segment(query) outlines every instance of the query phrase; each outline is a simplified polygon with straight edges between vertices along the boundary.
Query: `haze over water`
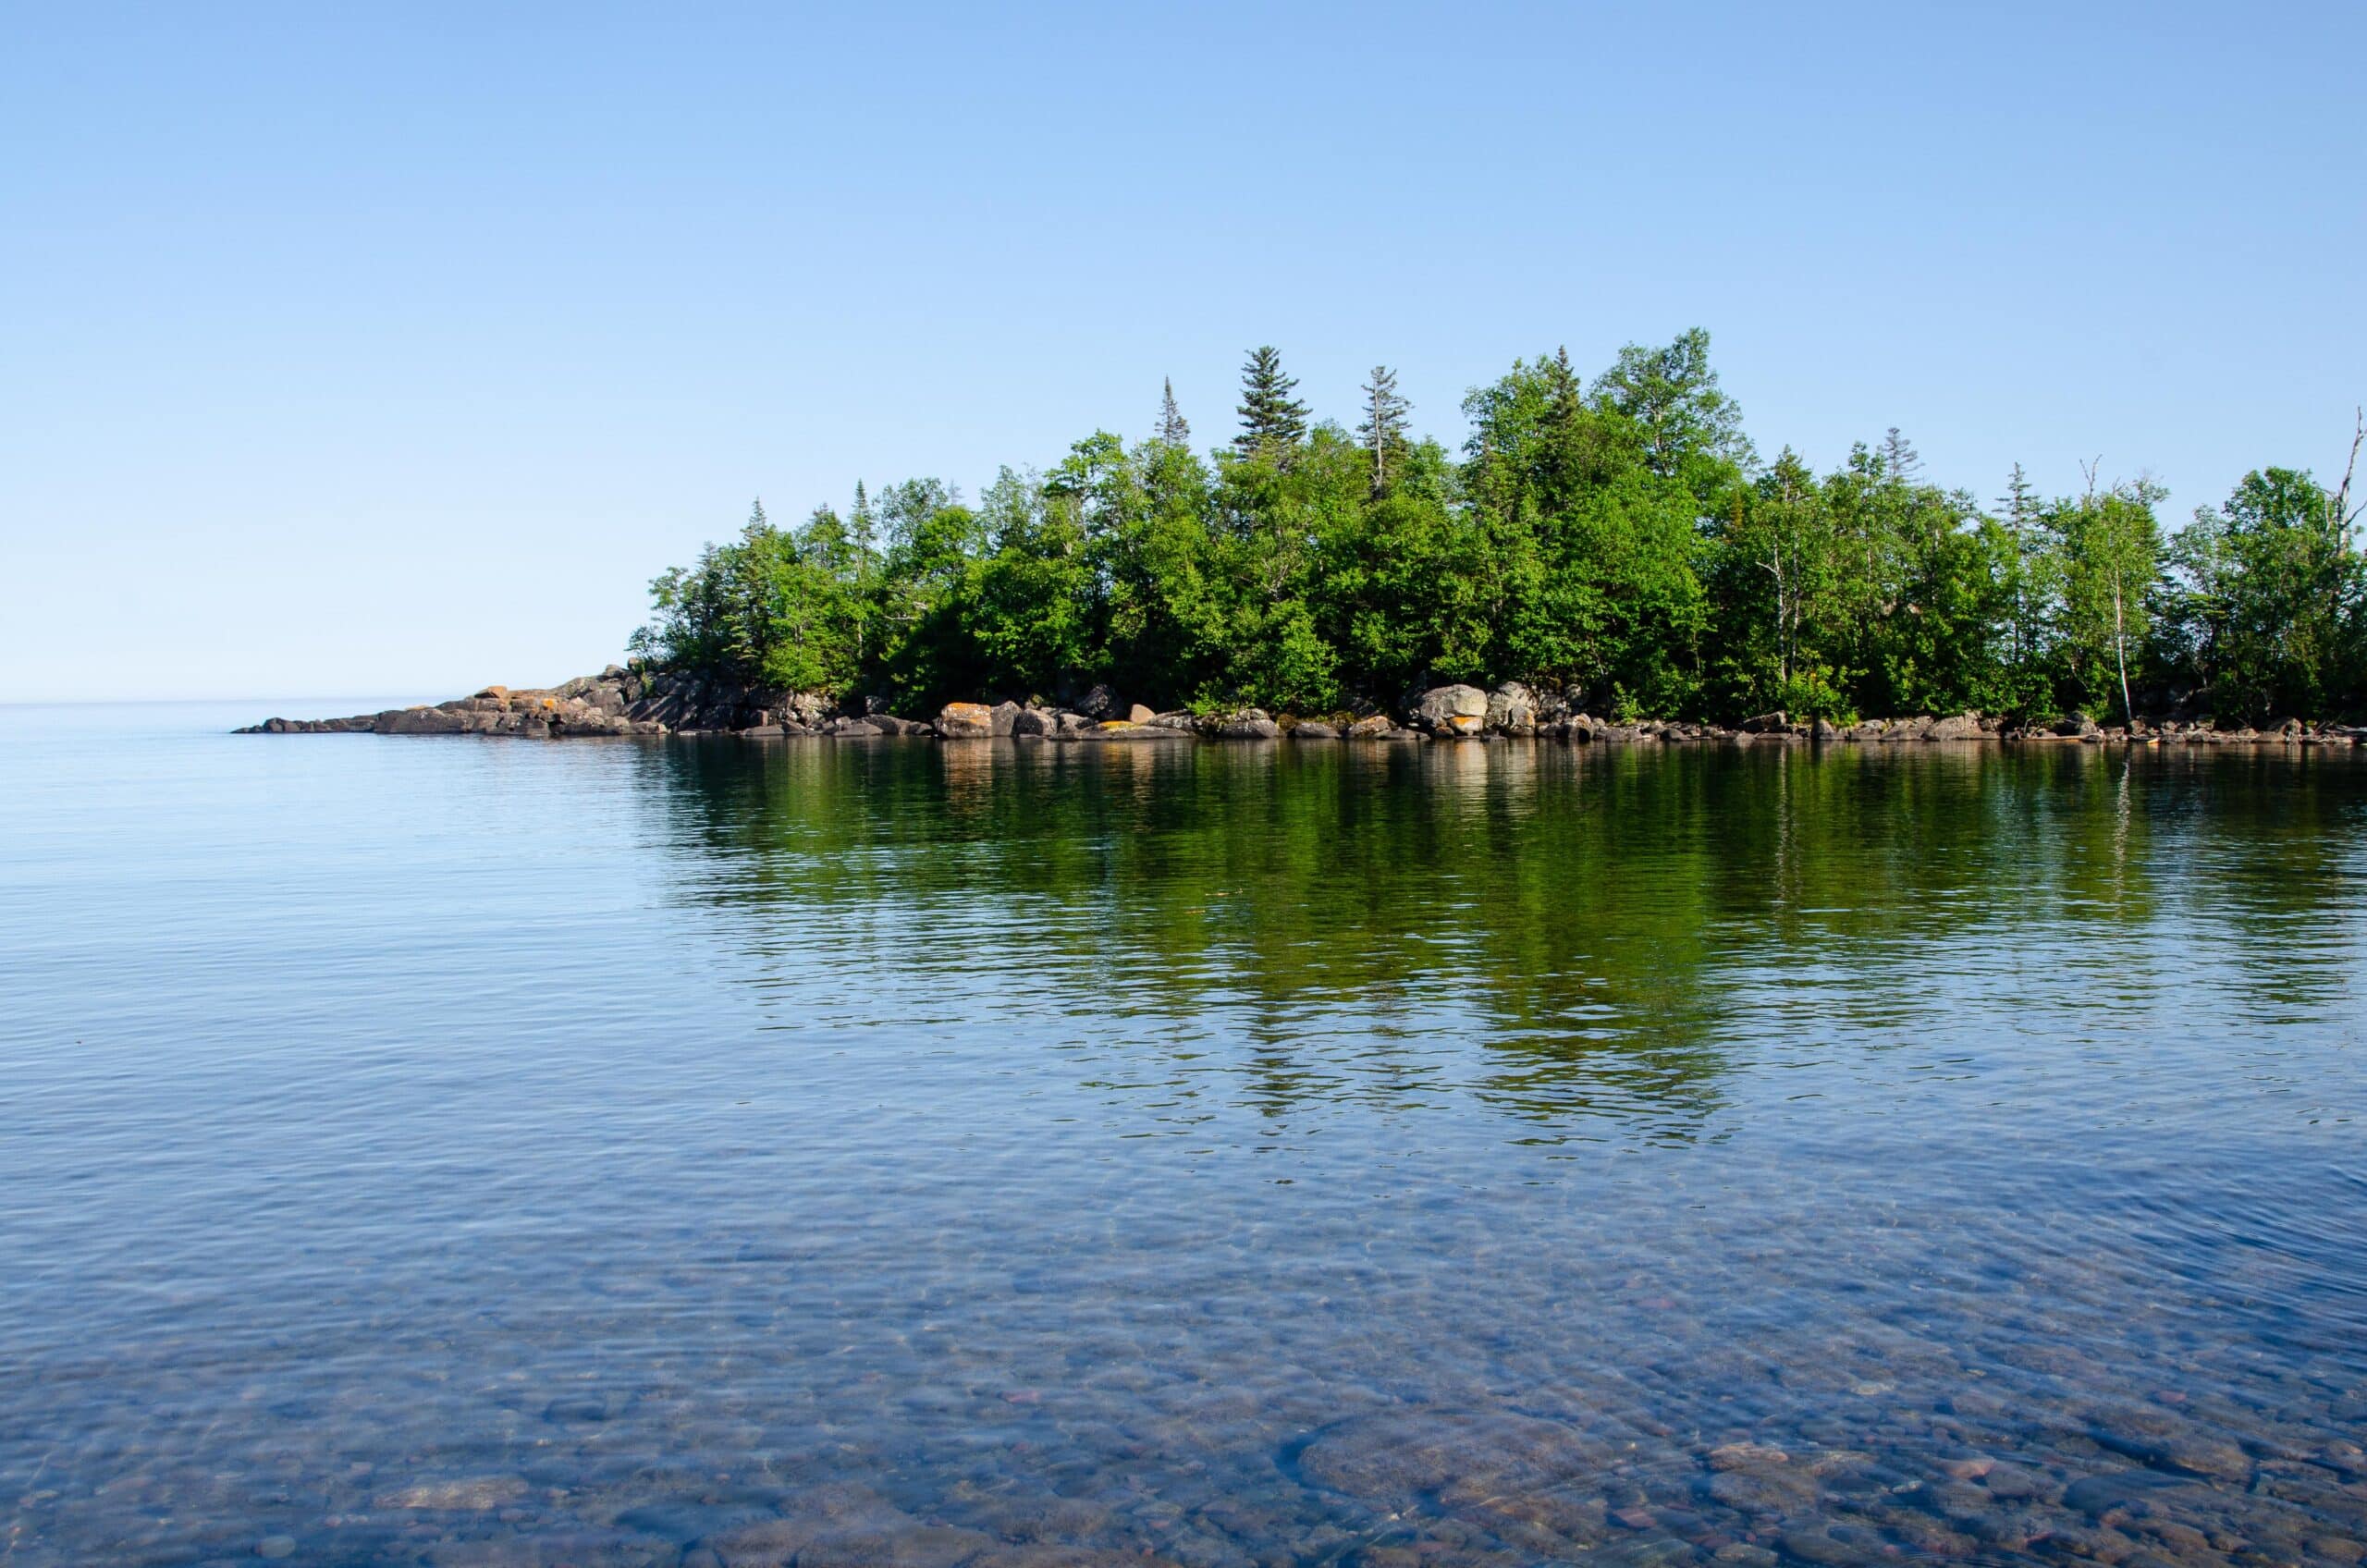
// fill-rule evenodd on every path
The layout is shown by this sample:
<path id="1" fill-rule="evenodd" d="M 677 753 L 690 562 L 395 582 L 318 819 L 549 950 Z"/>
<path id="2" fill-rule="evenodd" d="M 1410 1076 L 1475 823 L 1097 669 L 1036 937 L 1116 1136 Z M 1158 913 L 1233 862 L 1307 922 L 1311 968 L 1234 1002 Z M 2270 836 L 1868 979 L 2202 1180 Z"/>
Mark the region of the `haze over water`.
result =
<path id="1" fill-rule="evenodd" d="M 1846 749 L 501 741 L 225 735 L 247 706 L 0 711 L 0 1562 L 865 1563 L 879 1568 L 1600 1563 L 2020 1562 L 2352 1563 L 2367 1536 L 2367 1075 L 2360 1068 L 2367 764 L 2345 753 L 1956 747 Z"/>

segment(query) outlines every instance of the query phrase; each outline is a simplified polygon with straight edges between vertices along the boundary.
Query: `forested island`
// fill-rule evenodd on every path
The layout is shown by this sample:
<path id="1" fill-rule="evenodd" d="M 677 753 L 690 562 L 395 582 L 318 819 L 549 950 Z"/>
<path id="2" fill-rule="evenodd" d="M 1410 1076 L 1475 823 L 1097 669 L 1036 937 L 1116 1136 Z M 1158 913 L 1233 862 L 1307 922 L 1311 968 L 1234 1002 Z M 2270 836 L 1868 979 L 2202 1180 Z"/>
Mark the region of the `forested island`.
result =
<path id="1" fill-rule="evenodd" d="M 2150 482 L 2092 483 L 2074 496 L 2040 496 L 2016 469 L 1994 501 L 1927 480 L 1912 446 L 1895 430 L 1819 475 L 1788 448 L 1761 459 L 1696 329 L 1660 348 L 1630 347 L 1589 382 L 1560 352 L 1520 363 L 1463 401 L 1471 434 L 1458 453 L 1415 435 L 1389 369 L 1373 371 L 1354 426 L 1313 422 L 1271 347 L 1248 356 L 1233 438 L 1215 452 L 1197 450 L 1171 391 L 1147 440 L 1095 432 L 1047 470 L 1006 468 L 974 503 L 934 478 L 896 483 L 781 529 L 757 508 L 738 538 L 656 581 L 656 615 L 632 643 L 652 663 L 784 690 L 875 695 L 903 711 L 975 696 L 1053 700 L 1103 680 L 1154 705 L 1325 713 L 1388 708 L 1438 683 L 1523 681 L 1620 720 L 1650 716 L 1730 721 L 1773 710 L 1825 720 L 1972 710 L 2025 721 L 2204 709 L 2224 719 L 2336 717 L 2360 703 L 2367 665 L 2367 562 L 2353 541 L 2349 475 L 2330 491 L 2306 472 L 2265 466 L 2172 532 Z"/>
<path id="2" fill-rule="evenodd" d="M 1438 727 L 1442 717 L 1502 730 L 1479 687 L 1544 720 L 1634 729 L 1650 722 L 1842 734 L 1901 716 L 1977 716 L 1982 732 L 2325 726 L 2356 717 L 2367 694 L 2367 561 L 2354 539 L 2357 427 L 2342 480 L 2330 489 L 2304 470 L 2263 466 L 2173 530 L 2152 482 L 2089 480 L 2076 496 L 2040 495 L 2017 465 L 1993 500 L 1932 482 L 1897 428 L 1820 474 L 1787 447 L 1768 459 L 1755 449 L 1696 329 L 1662 347 L 1630 346 L 1589 381 L 1563 351 L 1523 361 L 1463 399 L 1470 434 L 1457 452 L 1411 433 L 1411 410 L 1387 366 L 1372 371 L 1353 424 L 1314 420 L 1272 347 L 1249 353 L 1230 442 L 1199 450 L 1170 386 L 1147 439 L 1095 432 L 1047 470 L 1005 468 L 974 502 L 936 478 L 894 483 L 781 528 L 757 505 L 741 533 L 653 582 L 653 619 L 632 636 L 632 667 L 537 695 L 543 723 L 565 729 L 560 703 L 596 704 L 573 727 L 799 730 L 839 720 L 888 729 L 975 702 L 1008 734 L 1015 713 L 1192 717 L 1204 732 Z M 440 729 L 442 719 L 361 716 L 301 728 Z M 496 687 L 447 709 L 508 714 L 509 694 Z"/>

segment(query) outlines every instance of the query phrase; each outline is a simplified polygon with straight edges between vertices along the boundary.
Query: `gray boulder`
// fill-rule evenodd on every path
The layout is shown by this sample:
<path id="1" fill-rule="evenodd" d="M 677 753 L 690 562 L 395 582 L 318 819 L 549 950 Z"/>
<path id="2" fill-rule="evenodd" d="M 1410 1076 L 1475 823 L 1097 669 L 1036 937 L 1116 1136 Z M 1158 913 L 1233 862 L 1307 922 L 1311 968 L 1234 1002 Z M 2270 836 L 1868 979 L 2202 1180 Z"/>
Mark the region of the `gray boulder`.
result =
<path id="1" fill-rule="evenodd" d="M 1002 737 L 1011 735 L 1022 708 L 1017 704 L 1006 701 L 994 705 L 988 713 L 989 731 L 994 736 Z"/>
<path id="2" fill-rule="evenodd" d="M 1297 741 L 1336 740 L 1340 738 L 1340 730 L 1330 723 L 1318 721 L 1302 721 L 1289 731 L 1291 738 Z"/>
<path id="3" fill-rule="evenodd" d="M 1466 733 L 1477 731 L 1486 721 L 1490 706 L 1488 694 L 1474 686 L 1456 684 L 1434 688 L 1425 692 L 1414 703 L 1411 716 L 1417 727 L 1435 730 L 1442 729 Z"/>
<path id="4" fill-rule="evenodd" d="M 1281 727 L 1263 709 L 1250 708 L 1212 717 L 1201 723 L 1202 732 L 1213 738 L 1230 740 L 1269 740 L 1278 738 L 1282 732 Z"/>
<path id="5" fill-rule="evenodd" d="M 1122 717 L 1119 700 L 1114 691 L 1108 684 L 1095 684 L 1074 704 L 1074 711 L 1086 717 L 1098 721 Z"/>
<path id="6" fill-rule="evenodd" d="M 1011 733 L 1019 738 L 1050 739 L 1059 734 L 1061 716 L 1052 710 L 1029 707 L 1022 710 L 1013 719 Z"/>
<path id="7" fill-rule="evenodd" d="M 1508 680 L 1488 695 L 1483 717 L 1486 728 L 1492 732 L 1515 735 L 1533 733 L 1537 726 L 1538 704 L 1534 693 L 1526 684 Z"/>
<path id="8" fill-rule="evenodd" d="M 1963 741 L 1981 738 L 1982 732 L 1978 715 L 1968 713 L 1938 718 L 1925 730 L 1923 739 L 1933 741 Z"/>

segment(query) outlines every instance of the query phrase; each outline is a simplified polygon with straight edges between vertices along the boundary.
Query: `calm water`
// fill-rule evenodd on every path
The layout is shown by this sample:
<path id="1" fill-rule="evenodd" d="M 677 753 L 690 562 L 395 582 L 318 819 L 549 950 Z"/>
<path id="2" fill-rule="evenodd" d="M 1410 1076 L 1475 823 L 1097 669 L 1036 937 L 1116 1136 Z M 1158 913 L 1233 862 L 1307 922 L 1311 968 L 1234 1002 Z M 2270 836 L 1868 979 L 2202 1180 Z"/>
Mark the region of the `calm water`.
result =
<path id="1" fill-rule="evenodd" d="M 1860 1563 L 1902 1559 L 2351 1564 L 2367 1537 L 2366 758 L 2177 753 L 1163 747 L 227 738 L 252 705 L 0 717 L 0 1563 L 581 1563 L 925 1568 Z"/>

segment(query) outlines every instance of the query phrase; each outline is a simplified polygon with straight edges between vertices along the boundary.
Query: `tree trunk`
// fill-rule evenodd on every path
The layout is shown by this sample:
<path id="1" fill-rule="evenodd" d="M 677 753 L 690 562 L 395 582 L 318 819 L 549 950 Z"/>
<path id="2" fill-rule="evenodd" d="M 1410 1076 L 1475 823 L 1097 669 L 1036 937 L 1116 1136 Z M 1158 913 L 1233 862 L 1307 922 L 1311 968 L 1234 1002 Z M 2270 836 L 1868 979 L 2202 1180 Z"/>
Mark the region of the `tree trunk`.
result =
<path id="1" fill-rule="evenodd" d="M 2126 665 L 2122 586 L 2120 576 L 2116 574 L 2114 595 L 2116 628 L 2116 654 L 2124 702 L 2124 722 L 2133 729 L 2134 720 Z"/>

